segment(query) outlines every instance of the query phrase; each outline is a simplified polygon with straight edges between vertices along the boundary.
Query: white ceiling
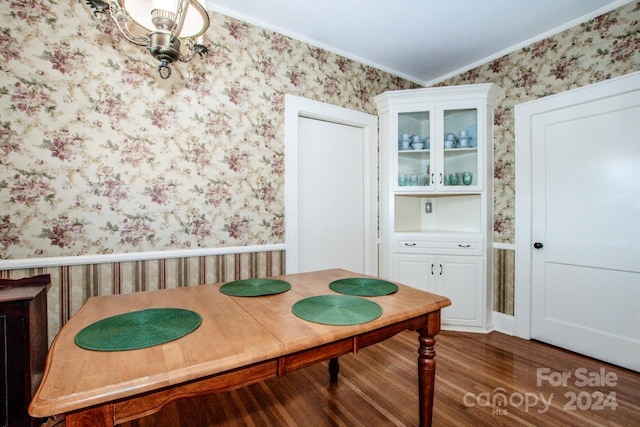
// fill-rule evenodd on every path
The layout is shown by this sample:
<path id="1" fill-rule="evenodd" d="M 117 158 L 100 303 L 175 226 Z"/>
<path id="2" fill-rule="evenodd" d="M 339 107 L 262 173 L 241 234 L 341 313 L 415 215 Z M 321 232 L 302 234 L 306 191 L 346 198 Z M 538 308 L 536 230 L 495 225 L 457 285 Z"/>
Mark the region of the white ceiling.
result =
<path id="1" fill-rule="evenodd" d="M 634 0 L 313 0 L 205 0 L 209 9 L 294 38 L 427 86 L 463 72 L 625 4 Z"/>

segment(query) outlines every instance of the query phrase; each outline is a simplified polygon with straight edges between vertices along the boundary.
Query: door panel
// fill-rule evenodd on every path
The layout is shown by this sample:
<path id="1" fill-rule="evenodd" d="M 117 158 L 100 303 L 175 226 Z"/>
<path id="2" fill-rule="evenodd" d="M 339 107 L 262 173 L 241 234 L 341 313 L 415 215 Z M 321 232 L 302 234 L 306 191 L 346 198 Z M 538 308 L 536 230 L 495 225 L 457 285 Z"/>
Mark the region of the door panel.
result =
<path id="1" fill-rule="evenodd" d="M 483 259 L 479 257 L 443 257 L 438 258 L 435 272 L 438 276 L 437 280 L 436 293 L 445 296 L 451 300 L 452 304 L 442 310 L 443 322 L 457 325 L 478 326 L 483 325 L 483 309 L 482 304 L 483 298 L 480 297 L 479 292 L 483 292 Z"/>
<path id="2" fill-rule="evenodd" d="M 426 255 L 411 255 L 403 254 L 393 256 L 392 277 L 397 281 L 402 283 L 424 291 L 435 293 L 435 282 L 433 273 L 435 257 Z"/>
<path id="3" fill-rule="evenodd" d="M 547 262 L 545 266 L 545 289 L 544 296 L 545 318 L 561 327 L 583 329 L 601 334 L 611 334 L 619 337 L 631 339 L 637 338 L 637 330 L 640 324 L 640 311 L 632 304 L 628 304 L 627 299 L 640 300 L 640 288 L 633 282 L 638 279 L 637 273 L 630 272 L 567 264 Z M 567 304 L 567 301 L 573 301 L 576 295 L 587 294 L 587 298 L 581 298 L 579 304 Z M 613 310 L 607 309 L 602 305 L 617 307 Z M 560 282 L 563 286 L 552 286 Z"/>
<path id="4" fill-rule="evenodd" d="M 333 268 L 343 268 L 351 271 L 364 273 L 364 237 L 365 233 L 364 208 L 363 137 L 361 128 L 307 118 L 299 117 L 299 180 L 298 184 L 299 222 L 299 271 L 303 272 Z"/>
<path id="5" fill-rule="evenodd" d="M 600 359 L 640 371 L 640 251 L 640 119 L 640 103 L 636 92 L 620 95 L 549 111 L 532 117 L 532 238 L 544 245 L 532 252 L 532 337 Z"/>

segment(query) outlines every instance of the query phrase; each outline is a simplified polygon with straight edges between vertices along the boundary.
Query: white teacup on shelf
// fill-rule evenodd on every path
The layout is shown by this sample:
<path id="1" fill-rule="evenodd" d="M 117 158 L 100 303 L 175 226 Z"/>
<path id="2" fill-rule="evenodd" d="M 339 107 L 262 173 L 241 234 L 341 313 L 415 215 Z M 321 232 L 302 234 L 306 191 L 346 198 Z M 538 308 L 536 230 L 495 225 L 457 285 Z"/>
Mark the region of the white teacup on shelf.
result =
<path id="1" fill-rule="evenodd" d="M 471 138 L 469 137 L 460 137 L 458 141 L 460 147 L 471 147 Z"/>

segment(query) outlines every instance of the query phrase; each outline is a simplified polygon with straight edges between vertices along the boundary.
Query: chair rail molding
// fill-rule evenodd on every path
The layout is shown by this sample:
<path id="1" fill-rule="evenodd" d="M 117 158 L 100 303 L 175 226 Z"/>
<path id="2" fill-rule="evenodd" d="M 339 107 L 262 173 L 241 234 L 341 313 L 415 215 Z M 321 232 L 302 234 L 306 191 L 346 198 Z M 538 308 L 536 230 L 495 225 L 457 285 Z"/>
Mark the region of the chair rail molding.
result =
<path id="1" fill-rule="evenodd" d="M 222 255 L 276 251 L 285 251 L 286 244 L 272 244 L 268 245 L 262 245 L 206 248 L 128 253 L 87 255 L 56 257 L 14 259 L 6 260 L 0 260 L 0 270 L 8 270 L 30 268 L 36 268 L 106 263 L 140 261 L 162 259 L 184 258 L 201 256 Z"/>

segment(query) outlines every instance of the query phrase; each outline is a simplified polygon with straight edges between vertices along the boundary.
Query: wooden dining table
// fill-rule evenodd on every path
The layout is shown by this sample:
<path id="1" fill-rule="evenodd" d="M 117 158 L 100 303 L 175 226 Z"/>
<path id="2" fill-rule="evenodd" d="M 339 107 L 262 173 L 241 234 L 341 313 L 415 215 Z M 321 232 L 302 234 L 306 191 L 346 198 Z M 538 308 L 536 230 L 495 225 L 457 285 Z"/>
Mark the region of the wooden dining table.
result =
<path id="1" fill-rule="evenodd" d="M 379 304 L 382 309 L 380 317 L 364 323 L 339 326 L 316 323 L 297 317 L 291 307 L 300 300 L 317 295 L 338 295 L 327 286 L 335 280 L 368 276 L 339 269 L 334 269 L 274 277 L 291 284 L 291 289 L 279 294 L 256 297 L 239 297 L 226 295 L 219 290 L 222 283 L 90 298 L 59 332 L 49 349 L 44 376 L 28 410 L 32 417 L 52 420 L 66 417 L 66 427 L 93 426 L 112 426 L 156 413 L 166 404 L 178 399 L 231 390 L 273 377 L 282 377 L 289 372 L 323 361 L 330 360 L 328 381 L 337 381 L 339 368 L 338 357 L 387 339 L 404 330 L 418 330 L 417 362 L 420 426 L 431 425 L 435 379 L 435 336 L 440 332 L 440 310 L 451 304 L 447 298 L 398 284 L 398 291 L 393 294 L 366 298 Z M 194 331 L 179 339 L 151 347 L 125 351 L 96 351 L 83 349 L 74 343 L 74 336 L 85 327 L 108 317 L 139 310 L 164 307 L 188 309 L 203 317 L 200 326 Z"/>

